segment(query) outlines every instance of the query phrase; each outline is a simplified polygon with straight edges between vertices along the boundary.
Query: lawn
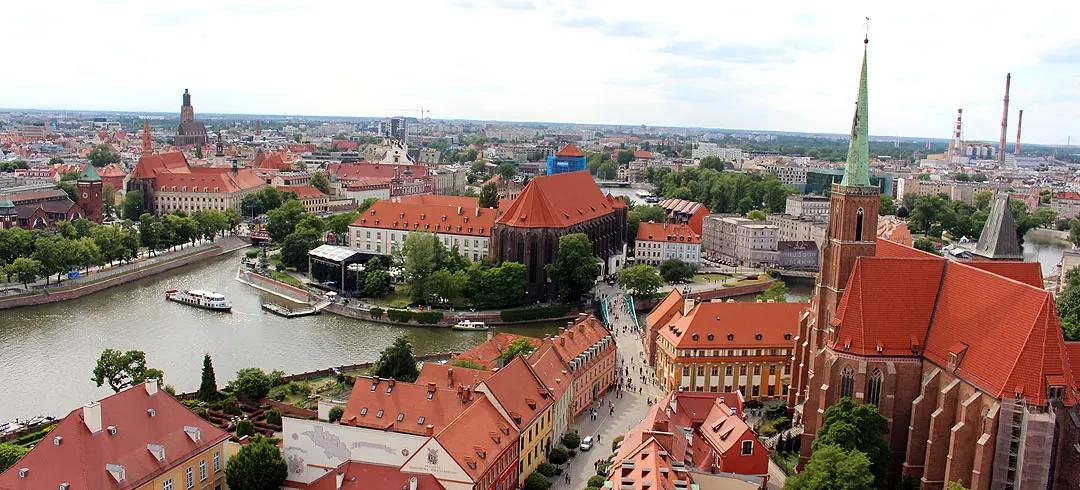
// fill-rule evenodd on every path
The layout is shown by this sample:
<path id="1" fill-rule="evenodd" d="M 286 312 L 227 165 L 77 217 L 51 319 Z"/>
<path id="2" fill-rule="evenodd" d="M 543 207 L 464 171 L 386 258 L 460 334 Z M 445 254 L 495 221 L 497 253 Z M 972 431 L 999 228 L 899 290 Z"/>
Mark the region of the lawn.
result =
<path id="1" fill-rule="evenodd" d="M 269 269 L 274 279 L 280 282 L 282 282 L 295 287 L 302 288 L 305 286 L 300 281 L 291 275 L 285 272 L 280 272 L 273 269 Z"/>
<path id="2" fill-rule="evenodd" d="M 387 296 L 379 298 L 365 298 L 369 302 L 383 307 L 398 308 L 407 308 L 411 302 L 410 294 L 407 287 L 403 284 L 397 284 L 394 289 Z"/>
<path id="3" fill-rule="evenodd" d="M 722 282 L 732 277 L 728 274 L 717 273 L 715 274 L 695 274 L 692 281 L 700 283 Z"/>

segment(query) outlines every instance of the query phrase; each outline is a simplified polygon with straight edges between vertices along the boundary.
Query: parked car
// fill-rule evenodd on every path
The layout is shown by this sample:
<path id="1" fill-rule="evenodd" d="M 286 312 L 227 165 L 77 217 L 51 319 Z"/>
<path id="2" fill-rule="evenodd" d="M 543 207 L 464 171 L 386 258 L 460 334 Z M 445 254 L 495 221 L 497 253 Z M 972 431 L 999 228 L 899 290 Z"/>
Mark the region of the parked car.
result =
<path id="1" fill-rule="evenodd" d="M 582 451 L 589 451 L 593 445 L 593 436 L 586 436 L 581 442 L 579 448 Z"/>

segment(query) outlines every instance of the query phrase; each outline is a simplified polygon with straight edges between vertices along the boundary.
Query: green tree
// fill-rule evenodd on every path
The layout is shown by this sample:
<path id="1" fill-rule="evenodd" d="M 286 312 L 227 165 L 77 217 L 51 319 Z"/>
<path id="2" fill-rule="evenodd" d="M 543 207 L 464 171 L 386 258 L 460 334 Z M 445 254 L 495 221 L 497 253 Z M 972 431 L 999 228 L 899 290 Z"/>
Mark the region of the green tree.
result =
<path id="1" fill-rule="evenodd" d="M 1053 225 L 1057 218 L 1057 213 L 1050 209 L 1045 207 L 1038 207 L 1031 214 L 1031 218 L 1037 227 L 1049 228 Z"/>
<path id="2" fill-rule="evenodd" d="M 228 460 L 226 468 L 226 484 L 232 490 L 277 490 L 286 479 L 288 468 L 280 450 L 273 444 L 260 437 L 258 437 L 242 447 L 239 452 Z"/>
<path id="3" fill-rule="evenodd" d="M 938 254 L 934 242 L 926 238 L 917 238 L 914 244 L 914 248 L 935 254 Z"/>
<path id="4" fill-rule="evenodd" d="M 974 197 L 974 205 L 979 210 L 988 210 L 995 194 L 990 190 L 980 190 L 975 192 Z"/>
<path id="5" fill-rule="evenodd" d="M 1072 219 L 1069 224 L 1069 232 L 1070 230 L 1069 239 L 1071 243 L 1075 246 L 1080 246 L 1080 220 Z"/>
<path id="6" fill-rule="evenodd" d="M 280 409 L 274 408 L 266 412 L 265 421 L 268 424 L 279 426 L 282 426 L 283 413 Z"/>
<path id="7" fill-rule="evenodd" d="M 595 175 L 600 179 L 611 180 L 616 178 L 618 169 L 618 165 L 612 161 L 609 160 L 600 164 Z"/>
<path id="8" fill-rule="evenodd" d="M 664 285 L 664 280 L 653 265 L 641 264 L 625 269 L 619 273 L 619 277 L 617 281 L 618 285 L 628 290 L 633 290 L 635 296 L 647 297 L 655 294 L 658 289 Z"/>
<path id="9" fill-rule="evenodd" d="M 64 191 L 72 201 L 78 201 L 78 193 L 75 185 L 67 181 L 62 181 L 55 184 L 54 188 L 59 189 Z"/>
<path id="10" fill-rule="evenodd" d="M 23 284 L 25 289 L 28 289 L 28 284 L 37 280 L 41 275 L 41 271 L 42 267 L 40 262 L 34 259 L 23 257 L 19 257 L 12 263 L 6 266 L 5 271 L 9 277 L 14 276 L 16 280 Z"/>
<path id="11" fill-rule="evenodd" d="M 147 367 L 145 353 L 139 350 L 131 350 L 123 352 L 113 349 L 105 349 L 100 356 L 94 369 L 92 380 L 99 387 L 106 383 L 116 393 L 128 387 L 141 383 L 148 379 L 155 379 L 160 386 L 164 386 L 162 370 Z"/>
<path id="12" fill-rule="evenodd" d="M 334 214 L 325 218 L 323 221 L 325 225 L 325 230 L 344 238 L 348 233 L 348 228 L 353 222 L 357 220 L 359 216 L 358 212 L 353 211 L 344 213 Z"/>
<path id="13" fill-rule="evenodd" d="M 328 415 L 328 422 L 332 423 L 340 421 L 343 416 L 344 412 L 344 406 L 336 405 L 329 410 Z"/>
<path id="14" fill-rule="evenodd" d="M 142 192 L 132 190 L 124 194 L 121 214 L 123 218 L 135 221 L 145 212 L 144 200 Z"/>
<path id="15" fill-rule="evenodd" d="M 30 231 L 17 227 L 7 229 L 0 229 L 0 260 L 10 264 L 14 262 L 17 258 L 30 256 L 34 250 L 34 243 L 35 237 Z"/>
<path id="16" fill-rule="evenodd" d="M 220 395 L 217 384 L 212 360 L 210 354 L 206 353 L 204 356 L 201 380 L 201 382 L 197 397 L 198 401 L 213 402 L 219 399 Z"/>
<path id="17" fill-rule="evenodd" d="M 825 446 L 834 445 L 846 451 L 858 451 L 866 455 L 870 463 L 870 469 L 878 486 L 884 488 L 890 453 L 889 445 L 884 437 L 888 430 L 888 422 L 875 405 L 867 404 L 859 404 L 845 397 L 825 411 L 822 422 L 812 446 L 815 452 Z"/>
<path id="18" fill-rule="evenodd" d="M 546 490 L 549 485 L 548 479 L 543 475 L 538 472 L 534 472 L 526 478 L 524 485 L 524 490 Z"/>
<path id="19" fill-rule="evenodd" d="M 313 186 L 323 193 L 329 195 L 331 192 L 331 184 L 327 177 L 320 172 L 315 172 L 309 180 L 309 185 Z"/>
<path id="20" fill-rule="evenodd" d="M 273 378 L 269 375 L 259 368 L 242 368 L 236 372 L 236 378 L 231 384 L 233 392 L 239 396 L 253 401 L 257 401 L 261 400 L 267 396 L 273 384 Z"/>
<path id="21" fill-rule="evenodd" d="M 296 231 L 287 236 L 284 240 L 281 247 L 281 260 L 283 265 L 294 268 L 298 271 L 305 272 L 308 268 L 308 252 L 320 246 L 323 242 L 321 233 L 310 228 L 297 226 Z"/>
<path id="22" fill-rule="evenodd" d="M 390 293 L 390 277 L 386 270 L 379 269 L 367 271 L 364 283 L 364 291 L 366 296 L 371 297 L 383 297 Z"/>
<path id="23" fill-rule="evenodd" d="M 561 236 L 555 262 L 545 266 L 546 272 L 553 280 L 559 289 L 561 297 L 567 301 L 575 301 L 592 288 L 600 271 L 600 267 L 597 263 L 592 251 L 592 243 L 583 232 Z"/>
<path id="24" fill-rule="evenodd" d="M 962 481 L 951 481 L 953 482 L 949 482 L 946 490 L 969 490 L 965 487 L 964 487 Z"/>
<path id="25" fill-rule="evenodd" d="M 427 282 L 425 289 L 427 293 L 426 301 L 431 304 L 455 304 L 459 303 L 468 280 L 468 276 L 465 271 L 459 270 L 452 272 L 447 269 L 440 269 L 432 273 Z"/>
<path id="26" fill-rule="evenodd" d="M 113 152 L 109 146 L 105 144 L 99 144 L 87 154 L 87 158 L 94 167 L 103 167 L 111 163 L 119 163 L 120 157 L 118 153 Z"/>
<path id="27" fill-rule="evenodd" d="M 931 176 L 929 174 L 925 173 L 920 173 L 918 176 L 918 180 L 923 181 L 929 181 L 931 180 Z"/>
<path id="28" fill-rule="evenodd" d="M 29 448 L 9 443 L 0 444 L 0 472 L 2 472 L 13 466 L 24 456 L 29 452 Z"/>
<path id="29" fill-rule="evenodd" d="M 971 175 L 962 172 L 954 175 L 954 179 L 958 182 L 970 182 L 972 179 Z"/>
<path id="30" fill-rule="evenodd" d="M 545 462 L 540 464 L 537 468 L 537 472 L 543 475 L 548 478 L 553 477 L 559 473 L 556 468 L 551 462 Z"/>
<path id="31" fill-rule="evenodd" d="M 401 250 L 403 272 L 413 301 L 419 302 L 423 301 L 429 296 L 427 290 L 429 278 L 439 267 L 446 252 L 445 248 L 436 234 L 427 232 L 414 232 L 407 235 Z"/>
<path id="32" fill-rule="evenodd" d="M 517 175 L 518 170 L 516 165 L 512 163 L 506 162 L 498 165 L 496 172 L 501 175 L 503 179 L 508 181 Z"/>
<path id="33" fill-rule="evenodd" d="M 637 205 L 629 213 L 627 221 L 627 243 L 634 244 L 636 240 L 639 224 L 645 222 L 664 223 L 666 220 L 666 214 L 663 208 L 658 206 L 642 205 Z"/>
<path id="34" fill-rule="evenodd" d="M 826 445 L 815 450 L 805 469 L 796 476 L 787 480 L 784 490 L 872 490 L 880 487 L 875 482 L 875 476 L 870 469 L 870 461 L 865 454 L 857 450 L 846 450 L 836 445 Z"/>
<path id="35" fill-rule="evenodd" d="M 692 279 L 696 273 L 696 267 L 692 264 L 674 258 L 665 260 L 660 263 L 659 272 L 663 279 L 668 282 L 683 281 L 688 281 Z"/>
<path id="36" fill-rule="evenodd" d="M 138 232 L 140 244 L 148 249 L 151 254 L 161 246 L 162 240 L 161 234 L 162 230 L 157 218 L 148 213 L 143 213 L 139 218 Z"/>
<path id="37" fill-rule="evenodd" d="M 516 357 L 520 354 L 521 355 L 526 356 L 534 350 L 535 350 L 535 346 L 530 342 L 528 338 L 520 338 L 513 341 L 507 346 L 502 355 L 502 360 L 504 365 L 508 364 Z"/>
<path id="38" fill-rule="evenodd" d="M 64 162 L 63 158 L 57 157 L 51 157 L 48 163 L 51 166 L 62 165 Z"/>
<path id="39" fill-rule="evenodd" d="M 560 442 L 563 446 L 571 450 L 575 450 L 579 447 L 581 440 L 580 436 L 575 430 L 565 433 L 562 437 Z"/>
<path id="40" fill-rule="evenodd" d="M 898 207 L 895 201 L 891 195 L 881 194 L 879 202 L 879 216 L 897 215 Z"/>
<path id="41" fill-rule="evenodd" d="M 199 160 L 203 159 L 204 156 L 201 145 L 196 145 L 195 150 L 195 157 L 198 161 Z"/>
<path id="42" fill-rule="evenodd" d="M 231 208 L 226 210 L 221 214 L 224 216 L 227 227 L 226 229 L 231 232 L 235 232 L 241 222 L 241 218 L 240 213 L 236 210 Z"/>
<path id="43" fill-rule="evenodd" d="M 270 210 L 267 214 L 267 231 L 273 241 L 282 243 L 288 235 L 292 234 L 295 229 L 302 219 L 309 214 L 298 200 L 287 200 L 275 209 Z"/>
<path id="44" fill-rule="evenodd" d="M 564 447 L 559 446 L 552 449 L 548 457 L 549 462 L 556 465 L 561 465 L 565 463 L 569 460 L 569 451 Z"/>
<path id="45" fill-rule="evenodd" d="M 786 302 L 787 298 L 788 288 L 784 282 L 780 280 L 777 280 L 770 285 L 765 291 L 756 297 L 757 300 L 765 301 Z"/>
<path id="46" fill-rule="evenodd" d="M 464 359 L 455 359 L 457 360 L 452 360 L 447 363 L 449 366 L 458 367 L 469 369 L 480 370 L 485 371 L 488 369 L 486 367 L 470 360 Z"/>
<path id="47" fill-rule="evenodd" d="M 481 187 L 479 198 L 479 207 L 497 209 L 499 205 L 499 198 L 497 186 L 494 182 L 488 182 Z"/>
<path id="48" fill-rule="evenodd" d="M 48 275 L 56 274 L 58 283 L 62 274 L 68 271 L 75 258 L 75 252 L 70 240 L 59 236 L 42 236 L 34 242 L 34 251 L 31 257 L 41 263 L 41 270 L 48 284 Z"/>
<path id="49" fill-rule="evenodd" d="M 703 169 L 713 169 L 719 171 L 723 171 L 725 168 L 724 161 L 717 157 L 713 156 L 708 156 L 703 158 L 699 162 L 699 167 Z"/>
<path id="50" fill-rule="evenodd" d="M 245 436 L 252 437 L 256 434 L 253 422 L 246 418 L 239 421 L 236 426 L 236 435 L 239 437 L 243 437 Z"/>
<path id="51" fill-rule="evenodd" d="M 630 150 L 621 150 L 617 153 L 616 158 L 618 165 L 626 165 L 630 163 L 634 158 L 634 152 Z"/>
<path id="52" fill-rule="evenodd" d="M 409 382 L 414 382 L 419 374 L 416 360 L 413 354 L 413 348 L 407 335 L 403 334 L 397 337 L 393 343 L 382 351 L 374 367 L 373 374 L 382 378 L 393 378 L 400 381 Z"/>
<path id="53" fill-rule="evenodd" d="M 755 209 L 748 212 L 747 214 L 747 218 L 752 220 L 759 221 L 764 221 L 766 218 L 766 214 L 764 211 Z"/>
<path id="54" fill-rule="evenodd" d="M 592 475 L 587 481 L 587 487 L 602 488 L 606 480 L 603 476 L 599 475 Z"/>
<path id="55" fill-rule="evenodd" d="M 361 214 L 368 210 L 374 203 L 380 200 L 377 198 L 367 198 L 359 204 L 357 208 L 357 212 Z"/>
<path id="56" fill-rule="evenodd" d="M 988 177 L 983 173 L 981 172 L 977 172 L 972 176 L 972 180 L 976 182 L 984 182 L 988 181 Z"/>
<path id="57" fill-rule="evenodd" d="M 84 271 L 88 272 L 91 265 L 99 265 L 103 263 L 101 250 L 93 238 L 86 236 L 70 242 L 73 255 L 72 262 L 82 266 Z"/>

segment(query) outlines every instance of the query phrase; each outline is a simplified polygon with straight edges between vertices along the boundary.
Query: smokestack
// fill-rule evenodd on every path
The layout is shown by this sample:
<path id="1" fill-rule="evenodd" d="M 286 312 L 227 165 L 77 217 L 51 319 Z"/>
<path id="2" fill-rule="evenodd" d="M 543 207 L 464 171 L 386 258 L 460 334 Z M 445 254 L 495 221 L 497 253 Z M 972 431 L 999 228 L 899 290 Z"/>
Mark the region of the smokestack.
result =
<path id="1" fill-rule="evenodd" d="M 959 108 L 954 130 L 951 155 L 963 155 L 962 146 L 962 108 Z"/>
<path id="2" fill-rule="evenodd" d="M 1004 165 L 1006 148 L 1006 136 L 1009 100 L 1009 96 L 1011 81 L 1011 73 L 1007 73 L 1006 86 L 1000 136 L 999 149 L 999 162 Z"/>
<path id="3" fill-rule="evenodd" d="M 1022 120 L 1023 110 L 1019 110 L 1017 134 L 1014 155 L 1019 156 L 1021 152 L 1021 144 L 1020 144 L 1022 125 Z"/>

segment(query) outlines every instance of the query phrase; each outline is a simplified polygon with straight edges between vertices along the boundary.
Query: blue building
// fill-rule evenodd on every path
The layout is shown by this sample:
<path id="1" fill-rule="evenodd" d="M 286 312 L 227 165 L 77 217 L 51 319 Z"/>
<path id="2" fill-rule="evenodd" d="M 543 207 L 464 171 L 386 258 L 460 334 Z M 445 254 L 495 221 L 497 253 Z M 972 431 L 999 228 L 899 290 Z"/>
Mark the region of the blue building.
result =
<path id="1" fill-rule="evenodd" d="M 586 157 L 581 151 L 572 144 L 567 144 L 554 155 L 547 158 L 547 175 L 551 175 L 586 170 Z"/>

